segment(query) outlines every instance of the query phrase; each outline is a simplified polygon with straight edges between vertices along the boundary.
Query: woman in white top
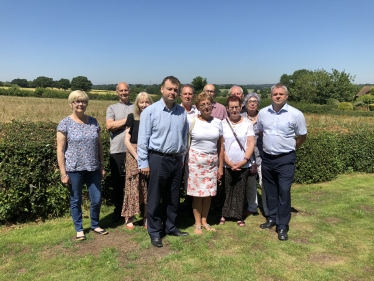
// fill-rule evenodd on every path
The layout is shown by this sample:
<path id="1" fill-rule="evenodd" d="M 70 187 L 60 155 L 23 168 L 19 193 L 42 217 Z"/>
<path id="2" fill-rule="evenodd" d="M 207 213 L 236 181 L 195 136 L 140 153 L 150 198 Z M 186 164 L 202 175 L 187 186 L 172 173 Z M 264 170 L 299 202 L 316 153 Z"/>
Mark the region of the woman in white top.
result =
<path id="1" fill-rule="evenodd" d="M 191 145 L 188 154 L 188 173 L 187 195 L 193 196 L 192 206 L 195 219 L 195 234 L 201 234 L 203 228 L 209 231 L 214 231 L 216 230 L 207 223 L 207 218 L 211 202 L 211 196 L 215 196 L 217 191 L 217 179 L 221 178 L 223 174 L 223 165 L 222 124 L 220 120 L 211 116 L 213 100 L 210 94 L 202 93 L 196 97 L 195 103 L 200 113 L 192 123 L 191 128 Z"/>
<path id="2" fill-rule="evenodd" d="M 243 210 L 245 202 L 245 194 L 247 178 L 248 178 L 250 162 L 249 161 L 254 149 L 255 143 L 254 133 L 252 124 L 247 117 L 245 118 L 240 115 L 241 107 L 241 102 L 239 97 L 235 96 L 230 96 L 227 100 L 227 109 L 229 113 L 229 117 L 222 121 L 224 144 L 224 150 L 225 170 L 224 168 L 225 195 L 220 224 L 225 224 L 225 217 L 233 218 L 237 220 L 238 226 L 245 226 L 245 222 L 243 220 Z"/>

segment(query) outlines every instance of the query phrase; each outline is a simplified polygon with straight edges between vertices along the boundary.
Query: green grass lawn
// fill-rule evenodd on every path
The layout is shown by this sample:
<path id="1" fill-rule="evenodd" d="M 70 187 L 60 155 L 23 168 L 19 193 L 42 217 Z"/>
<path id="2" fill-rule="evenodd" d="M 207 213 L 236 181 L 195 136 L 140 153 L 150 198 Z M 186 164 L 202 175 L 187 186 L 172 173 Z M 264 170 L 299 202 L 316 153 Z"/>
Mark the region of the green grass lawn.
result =
<path id="1" fill-rule="evenodd" d="M 278 241 L 275 230 L 261 230 L 258 225 L 266 221 L 262 215 L 247 217 L 245 227 L 239 228 L 234 221 L 229 221 L 224 225 L 215 225 L 216 212 L 212 211 L 210 215 L 211 222 L 217 229 L 216 233 L 203 232 L 200 236 L 193 234 L 193 220 L 186 212 L 178 217 L 178 227 L 189 232 L 190 236 L 183 238 L 166 236 L 163 249 L 151 246 L 148 234 L 141 224 L 132 231 L 126 230 L 123 224 L 111 225 L 111 208 L 103 206 L 101 226 L 107 228 L 111 233 L 107 236 L 101 236 L 88 232 L 86 241 L 80 242 L 73 241 L 75 233 L 70 217 L 5 227 L 0 227 L 0 280 L 221 280 L 374 280 L 374 176 L 370 174 L 351 174 L 341 176 L 332 182 L 309 185 L 294 185 L 292 191 L 292 205 L 294 209 L 290 225 L 289 240 L 285 242 Z M 84 227 L 89 228 L 88 212 L 85 210 Z"/>

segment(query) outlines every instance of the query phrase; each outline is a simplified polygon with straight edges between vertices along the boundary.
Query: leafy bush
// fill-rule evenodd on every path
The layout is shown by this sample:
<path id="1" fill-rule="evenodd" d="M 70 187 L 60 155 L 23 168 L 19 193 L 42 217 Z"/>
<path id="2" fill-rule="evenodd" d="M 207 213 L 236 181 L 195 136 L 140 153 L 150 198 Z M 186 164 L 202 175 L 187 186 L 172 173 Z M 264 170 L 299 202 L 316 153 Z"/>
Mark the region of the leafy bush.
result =
<path id="1" fill-rule="evenodd" d="M 332 105 L 336 107 L 337 108 L 339 104 L 339 100 L 333 98 L 329 98 L 328 100 L 327 98 L 326 104 L 328 105 Z"/>
<path id="2" fill-rule="evenodd" d="M 341 110 L 353 110 L 353 105 L 349 102 L 341 102 L 340 104 L 339 102 L 338 109 Z"/>
<path id="3" fill-rule="evenodd" d="M 369 104 L 369 107 L 370 111 L 374 111 L 374 104 Z"/>
<path id="4" fill-rule="evenodd" d="M 67 188 L 60 183 L 60 175 L 57 162 L 56 151 L 56 130 L 57 124 L 50 122 L 27 123 L 16 121 L 10 123 L 0 123 L 0 221 L 21 221 L 27 219 L 43 218 L 60 216 L 66 213 L 69 208 L 69 194 Z M 106 171 L 108 176 L 103 180 L 103 194 L 104 200 L 108 199 L 111 194 L 110 181 L 111 183 L 110 171 Z M 102 140 L 104 147 L 104 151 L 108 151 L 109 145 L 109 136 L 106 130 L 103 130 L 102 136 Z M 109 156 L 106 152 L 105 159 L 106 168 L 109 168 Z"/>

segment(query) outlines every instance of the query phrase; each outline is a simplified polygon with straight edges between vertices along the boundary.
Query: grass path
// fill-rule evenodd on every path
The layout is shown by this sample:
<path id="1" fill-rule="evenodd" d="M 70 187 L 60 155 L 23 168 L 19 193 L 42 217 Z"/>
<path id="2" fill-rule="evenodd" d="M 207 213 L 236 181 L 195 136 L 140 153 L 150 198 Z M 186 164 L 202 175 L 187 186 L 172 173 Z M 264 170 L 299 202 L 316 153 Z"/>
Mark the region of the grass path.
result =
<path id="1" fill-rule="evenodd" d="M 204 280 L 374 280 L 374 178 L 372 174 L 351 174 L 341 176 L 332 182 L 309 185 L 294 185 L 292 191 L 292 205 L 294 209 L 290 226 L 289 241 L 283 242 L 278 241 L 274 230 L 262 230 L 257 226 L 264 221 L 263 215 L 247 217 L 245 227 L 239 228 L 234 221 L 229 221 L 223 226 L 215 225 L 218 231 L 214 233 L 205 232 L 199 236 L 193 234 L 193 220 L 186 212 L 178 217 L 178 226 L 191 234 L 187 238 L 169 237 L 164 238 L 165 247 L 159 249 L 151 246 L 147 233 L 140 225 L 133 231 L 126 230 L 123 224 L 112 225 L 110 221 L 111 208 L 103 206 L 101 225 L 110 231 L 109 236 L 101 236 L 88 232 L 86 241 L 77 243 L 73 240 L 74 232 L 70 216 L 41 222 L 0 227 L 0 280 Z M 217 215 L 213 210 L 210 216 L 212 226 Z M 89 228 L 89 219 L 84 217 L 84 227 Z"/>

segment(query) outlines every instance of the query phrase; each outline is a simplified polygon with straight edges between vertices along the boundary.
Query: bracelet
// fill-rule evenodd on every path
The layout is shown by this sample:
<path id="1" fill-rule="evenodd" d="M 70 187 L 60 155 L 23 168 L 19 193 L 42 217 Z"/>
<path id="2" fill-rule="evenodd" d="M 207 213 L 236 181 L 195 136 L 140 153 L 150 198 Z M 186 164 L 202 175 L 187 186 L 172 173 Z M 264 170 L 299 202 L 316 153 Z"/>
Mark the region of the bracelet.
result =
<path id="1" fill-rule="evenodd" d="M 248 161 L 251 159 L 244 157 L 244 160 L 246 160 L 246 162 L 250 162 Z"/>
<path id="2" fill-rule="evenodd" d="M 61 180 L 67 177 L 69 175 L 66 174 L 61 176 Z"/>

